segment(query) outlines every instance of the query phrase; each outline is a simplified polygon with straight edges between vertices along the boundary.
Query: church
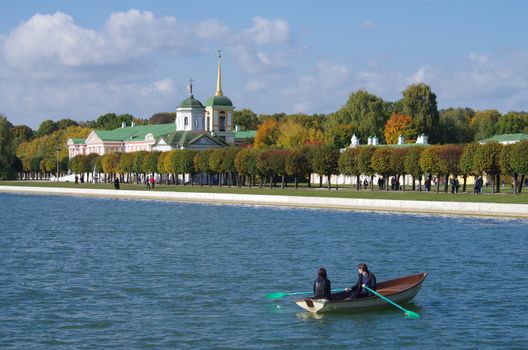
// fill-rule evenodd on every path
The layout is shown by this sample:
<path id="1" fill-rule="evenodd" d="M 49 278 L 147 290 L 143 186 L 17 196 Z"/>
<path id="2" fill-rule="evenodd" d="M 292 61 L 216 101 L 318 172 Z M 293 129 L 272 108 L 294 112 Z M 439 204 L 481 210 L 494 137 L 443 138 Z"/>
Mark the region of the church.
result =
<path id="1" fill-rule="evenodd" d="M 234 124 L 233 117 L 234 106 L 230 98 L 224 95 L 222 89 L 221 62 L 221 52 L 218 51 L 218 60 L 216 90 L 213 96 L 207 99 L 204 104 L 194 97 L 192 89 L 193 80 L 189 80 L 188 91 L 188 96 L 177 106 L 175 123 L 137 126 L 133 123 L 129 126 L 123 124 L 120 128 L 112 130 L 93 130 L 86 139 L 69 139 L 67 143 L 70 158 L 80 155 L 95 153 L 101 155 L 118 152 L 155 151 L 169 151 L 175 149 L 197 149 L 197 150 L 234 145 L 236 141 L 238 131 Z"/>

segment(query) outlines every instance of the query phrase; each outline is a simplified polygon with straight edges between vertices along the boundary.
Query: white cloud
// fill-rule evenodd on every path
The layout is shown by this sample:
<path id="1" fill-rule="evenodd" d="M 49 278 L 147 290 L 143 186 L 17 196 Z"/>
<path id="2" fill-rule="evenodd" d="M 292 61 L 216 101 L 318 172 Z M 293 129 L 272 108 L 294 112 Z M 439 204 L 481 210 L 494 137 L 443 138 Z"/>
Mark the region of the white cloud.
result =
<path id="1" fill-rule="evenodd" d="M 417 71 L 408 78 L 407 81 L 412 84 L 421 83 L 426 83 L 432 80 L 433 78 L 432 68 L 428 65 L 423 65 L 419 67 Z"/>
<path id="2" fill-rule="evenodd" d="M 285 20 L 281 19 L 271 20 L 260 17 L 255 17 L 253 20 L 254 26 L 243 33 L 246 36 L 252 39 L 255 43 L 260 45 L 277 44 L 288 44 L 291 40 L 289 27 L 289 23 Z"/>

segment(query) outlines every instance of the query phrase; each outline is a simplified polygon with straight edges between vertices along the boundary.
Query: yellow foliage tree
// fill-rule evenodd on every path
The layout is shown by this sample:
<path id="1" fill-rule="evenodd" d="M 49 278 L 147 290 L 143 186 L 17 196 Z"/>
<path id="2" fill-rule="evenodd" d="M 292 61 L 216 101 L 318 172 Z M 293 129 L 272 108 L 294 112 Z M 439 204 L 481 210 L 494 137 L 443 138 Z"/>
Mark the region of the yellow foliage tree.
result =
<path id="1" fill-rule="evenodd" d="M 409 131 L 409 128 L 413 119 L 409 116 L 397 113 L 393 113 L 385 125 L 385 132 L 384 130 L 385 139 L 387 144 L 396 144 L 398 141 L 398 137 L 401 135 L 408 136 L 406 135 Z"/>
<path id="2" fill-rule="evenodd" d="M 255 148 L 263 148 L 270 147 L 276 145 L 280 132 L 279 127 L 279 123 L 276 119 L 269 118 L 262 123 L 258 128 L 255 138 L 254 145 Z"/>

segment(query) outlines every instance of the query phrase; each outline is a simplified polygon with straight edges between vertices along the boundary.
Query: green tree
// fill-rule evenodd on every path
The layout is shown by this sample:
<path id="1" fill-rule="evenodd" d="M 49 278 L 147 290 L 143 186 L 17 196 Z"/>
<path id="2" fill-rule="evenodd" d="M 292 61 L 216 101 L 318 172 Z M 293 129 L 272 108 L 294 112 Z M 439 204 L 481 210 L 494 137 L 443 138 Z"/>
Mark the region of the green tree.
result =
<path id="1" fill-rule="evenodd" d="M 240 110 L 233 112 L 233 119 L 234 125 L 238 125 L 242 131 L 247 130 L 257 130 L 258 124 L 259 126 L 259 121 L 256 114 L 249 109 L 245 108 Z"/>
<path id="2" fill-rule="evenodd" d="M 475 167 L 473 162 L 474 156 L 476 151 L 480 144 L 474 142 L 464 146 L 464 149 L 461 155 L 459 163 L 460 173 L 463 177 L 463 187 L 462 191 L 464 192 L 466 191 L 467 177 L 470 176 L 477 176 L 478 174 Z"/>
<path id="3" fill-rule="evenodd" d="M 193 150 L 185 149 L 180 151 L 180 161 L 179 168 L 183 175 L 183 182 L 184 186 L 186 185 L 185 174 L 189 174 L 190 178 L 189 180 L 192 187 L 194 184 L 194 176 L 196 172 L 194 162 L 194 158 L 197 151 Z"/>
<path id="4" fill-rule="evenodd" d="M 510 112 L 500 117 L 497 126 L 497 133 L 500 134 L 528 133 L 528 113 L 524 112 Z"/>
<path id="5" fill-rule="evenodd" d="M 328 189 L 331 190 L 331 176 L 339 173 L 339 159 L 340 153 L 338 149 L 332 145 L 322 145 L 320 146 L 313 147 L 312 152 L 310 152 L 310 161 L 312 169 L 316 174 L 327 176 L 328 180 Z"/>
<path id="6" fill-rule="evenodd" d="M 372 169 L 377 173 L 382 175 L 386 182 L 386 190 L 388 191 L 389 186 L 388 185 L 388 181 L 389 175 L 393 174 L 391 167 L 391 161 L 392 153 L 389 147 L 378 147 L 374 152 L 372 156 L 371 165 Z"/>
<path id="7" fill-rule="evenodd" d="M 29 141 L 33 138 L 34 134 L 33 130 L 28 126 L 26 125 L 16 125 L 11 128 L 11 135 L 14 149 L 16 150 L 21 143 L 24 143 Z"/>
<path id="8" fill-rule="evenodd" d="M 62 119 L 58 121 L 55 123 L 57 130 L 64 130 L 72 126 L 79 126 L 78 122 L 68 118 L 64 119 Z"/>
<path id="9" fill-rule="evenodd" d="M 377 173 L 372 167 L 372 159 L 373 155 L 377 148 L 373 146 L 359 146 L 360 151 L 358 157 L 358 164 L 360 172 L 365 175 L 370 177 L 370 188 L 373 192 L 373 176 Z"/>
<path id="10" fill-rule="evenodd" d="M 294 177 L 294 181 L 295 189 L 299 188 L 298 187 L 298 182 L 299 178 L 303 177 L 309 174 L 310 170 L 308 164 L 309 166 L 309 161 L 307 157 L 306 153 L 300 150 L 293 150 L 288 153 L 285 162 L 285 169 L 287 174 Z"/>
<path id="11" fill-rule="evenodd" d="M 445 165 L 446 169 L 445 179 L 444 186 L 445 184 L 444 190 L 447 194 L 449 181 L 448 180 L 449 175 L 456 177 L 461 174 L 460 163 L 460 159 L 465 147 L 461 145 L 448 144 L 450 145 L 445 145 L 439 146 L 439 156 Z"/>
<path id="12" fill-rule="evenodd" d="M 474 132 L 475 140 L 482 140 L 490 137 L 497 133 L 497 126 L 498 122 L 501 117 L 500 113 L 496 110 L 486 110 L 482 111 L 477 111 L 471 121 L 470 125 Z"/>
<path id="13" fill-rule="evenodd" d="M 341 125 L 353 125 L 359 138 L 365 141 L 369 136 L 376 135 L 383 139 L 383 134 L 384 126 L 389 116 L 386 110 L 384 101 L 378 96 L 371 94 L 364 90 L 358 90 L 350 95 L 345 105 L 340 109 L 328 117 L 326 122 L 325 129 L 329 129 Z"/>
<path id="14" fill-rule="evenodd" d="M 352 136 L 356 131 L 353 125 L 349 124 L 344 124 L 342 125 L 328 126 L 324 132 L 325 142 L 334 146 L 341 149 L 350 145 Z"/>
<path id="15" fill-rule="evenodd" d="M 526 156 L 528 153 L 528 141 L 525 141 L 514 144 L 511 154 L 510 153 L 509 166 L 511 167 L 510 172 L 515 173 L 521 175 L 521 178 L 519 186 L 519 193 L 521 193 L 526 175 L 528 175 L 528 157 Z"/>
<path id="16" fill-rule="evenodd" d="M 424 146 L 413 146 L 408 148 L 403 162 L 404 168 L 405 173 L 411 175 L 413 180 L 412 190 L 415 190 L 415 181 L 418 180 L 419 184 L 418 190 L 421 192 L 421 181 L 423 173 L 422 169 L 420 166 L 420 161 L 421 155 L 424 149 Z"/>
<path id="17" fill-rule="evenodd" d="M 176 113 L 177 112 L 162 112 L 160 113 L 156 113 L 151 116 L 149 120 L 149 124 L 164 124 L 175 123 Z"/>
<path id="18" fill-rule="evenodd" d="M 475 111 L 469 108 L 449 108 L 440 110 L 439 114 L 440 132 L 440 137 L 439 142 L 445 144 L 458 144 L 472 142 L 474 138 L 474 130 L 470 127 L 470 123 L 475 114 Z"/>
<path id="19" fill-rule="evenodd" d="M 501 170 L 500 167 L 500 156 L 502 148 L 501 144 L 494 142 L 489 142 L 478 147 L 474 155 L 473 164 L 478 174 L 487 173 L 491 178 L 492 193 L 495 193 L 495 183 L 498 191 L 500 190 L 499 181 L 495 181 L 500 175 Z"/>
<path id="20" fill-rule="evenodd" d="M 57 130 L 59 129 L 56 124 L 53 120 L 49 120 L 49 119 L 42 122 L 39 127 L 36 134 L 39 137 L 51 134 L 52 133 Z"/>
<path id="21" fill-rule="evenodd" d="M 250 148 L 245 148 L 240 150 L 237 155 L 235 159 L 235 164 L 237 172 L 242 175 L 243 179 L 239 183 L 239 188 L 241 185 L 245 185 L 245 178 L 248 177 L 249 181 L 249 187 L 251 188 L 252 184 L 254 181 L 254 176 L 256 176 L 258 172 L 257 167 L 257 155 L 258 151 Z"/>
<path id="22" fill-rule="evenodd" d="M 356 176 L 356 190 L 359 191 L 360 189 L 360 176 L 362 172 L 360 166 L 359 158 L 360 150 L 358 147 L 348 148 L 340 154 L 338 165 L 339 163 L 339 173 L 349 176 Z"/>
<path id="23" fill-rule="evenodd" d="M 422 152 L 419 163 L 421 168 L 423 172 L 427 174 L 436 175 L 438 179 L 436 188 L 436 192 L 439 193 L 440 179 L 441 177 L 448 173 L 447 166 L 445 162 L 442 159 L 440 155 L 441 150 L 441 146 L 432 146 L 427 148 Z"/>
<path id="24" fill-rule="evenodd" d="M 409 85 L 403 92 L 403 97 L 402 102 L 403 110 L 403 114 L 411 116 L 412 120 L 411 128 L 415 133 L 417 135 L 422 133 L 428 135 L 431 143 L 437 143 L 439 140 L 439 115 L 437 107 L 436 95 L 432 91 L 429 86 L 423 83 Z"/>
<path id="25" fill-rule="evenodd" d="M 16 178 L 16 173 L 12 166 L 15 156 L 12 138 L 12 132 L 11 134 L 12 125 L 7 119 L 7 118 L 0 114 L 0 180 L 12 179 Z"/>

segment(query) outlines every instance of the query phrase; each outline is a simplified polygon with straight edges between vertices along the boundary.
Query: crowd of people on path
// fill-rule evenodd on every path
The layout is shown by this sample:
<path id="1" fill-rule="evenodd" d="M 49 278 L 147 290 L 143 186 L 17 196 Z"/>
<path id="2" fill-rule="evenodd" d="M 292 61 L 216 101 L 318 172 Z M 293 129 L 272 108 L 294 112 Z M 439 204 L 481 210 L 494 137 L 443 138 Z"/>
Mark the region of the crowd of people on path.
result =
<path id="1" fill-rule="evenodd" d="M 355 299 L 368 297 L 374 295 L 367 289 L 376 290 L 377 288 L 376 276 L 368 270 L 368 266 L 364 263 L 360 263 L 358 266 L 358 278 L 354 285 L 344 290 L 348 295 L 348 299 Z M 325 267 L 321 267 L 318 271 L 317 277 L 314 281 L 313 286 L 314 299 L 322 299 L 331 300 L 331 282 L 328 278 Z"/>

